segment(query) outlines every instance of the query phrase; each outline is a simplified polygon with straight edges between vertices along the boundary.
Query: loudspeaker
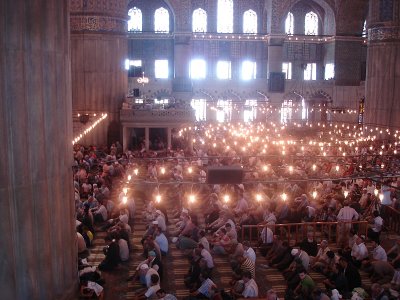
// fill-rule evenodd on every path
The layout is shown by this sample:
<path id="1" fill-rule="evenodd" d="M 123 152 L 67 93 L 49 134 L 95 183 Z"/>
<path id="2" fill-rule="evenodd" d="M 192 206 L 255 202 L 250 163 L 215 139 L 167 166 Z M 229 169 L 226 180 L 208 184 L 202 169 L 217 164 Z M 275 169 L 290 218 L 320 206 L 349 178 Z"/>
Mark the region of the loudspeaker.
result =
<path id="1" fill-rule="evenodd" d="M 285 89 L 285 73 L 283 72 L 271 72 L 269 76 L 269 92 L 271 92 L 284 93 Z"/>
<path id="2" fill-rule="evenodd" d="M 206 182 L 209 184 L 240 184 L 243 182 L 244 174 L 243 168 L 242 168 L 238 166 L 214 166 L 212 167 L 208 167 L 207 172 Z"/>
<path id="3" fill-rule="evenodd" d="M 134 87 L 133 92 L 134 97 L 139 97 L 140 95 L 140 90 L 137 88 L 135 88 Z"/>

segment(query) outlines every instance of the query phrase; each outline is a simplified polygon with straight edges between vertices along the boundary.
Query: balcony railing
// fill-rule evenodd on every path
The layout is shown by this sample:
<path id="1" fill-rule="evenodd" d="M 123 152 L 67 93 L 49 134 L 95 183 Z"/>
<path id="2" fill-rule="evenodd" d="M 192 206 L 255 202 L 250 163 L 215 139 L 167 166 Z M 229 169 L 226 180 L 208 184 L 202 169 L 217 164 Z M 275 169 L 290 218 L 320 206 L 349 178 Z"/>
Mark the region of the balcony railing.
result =
<path id="1" fill-rule="evenodd" d="M 358 227 L 357 233 L 367 236 L 368 222 L 366 221 L 350 221 L 346 222 L 316 222 L 294 223 L 281 224 L 261 225 L 243 225 L 241 228 L 241 239 L 250 241 L 256 247 L 261 232 L 264 227 L 267 226 L 276 234 L 280 236 L 281 240 L 290 242 L 294 241 L 295 244 L 297 244 L 307 237 L 307 233 L 311 232 L 315 237 L 320 236 L 321 240 L 325 239 L 330 243 L 338 243 L 341 226 Z"/>
<path id="2" fill-rule="evenodd" d="M 150 124 L 155 123 L 159 124 L 166 123 L 195 123 L 195 115 L 193 109 L 122 109 L 120 112 L 120 121 L 124 123 L 148 123 Z"/>

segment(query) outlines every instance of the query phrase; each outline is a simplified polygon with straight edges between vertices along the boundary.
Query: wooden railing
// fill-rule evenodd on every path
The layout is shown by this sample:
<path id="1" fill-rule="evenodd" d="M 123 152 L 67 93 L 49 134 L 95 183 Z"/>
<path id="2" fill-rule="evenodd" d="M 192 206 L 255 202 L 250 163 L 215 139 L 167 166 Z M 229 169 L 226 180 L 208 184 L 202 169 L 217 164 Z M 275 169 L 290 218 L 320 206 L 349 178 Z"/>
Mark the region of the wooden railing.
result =
<path id="1" fill-rule="evenodd" d="M 242 240 L 248 240 L 254 247 L 260 236 L 260 233 L 265 226 L 267 226 L 271 229 L 273 233 L 280 236 L 281 240 L 290 242 L 289 244 L 294 241 L 296 245 L 307 237 L 307 233 L 311 232 L 319 243 L 323 239 L 327 240 L 330 243 L 338 243 L 339 239 L 340 229 L 341 226 L 352 227 L 360 234 L 367 236 L 368 225 L 368 221 L 347 221 L 345 222 L 315 222 L 293 223 L 266 225 L 243 225 L 241 228 L 241 236 Z"/>
<path id="2" fill-rule="evenodd" d="M 384 205 L 381 205 L 381 213 L 382 217 L 384 220 L 384 227 L 392 231 L 396 232 L 400 232 L 400 211 L 397 210 L 392 207 Z"/>

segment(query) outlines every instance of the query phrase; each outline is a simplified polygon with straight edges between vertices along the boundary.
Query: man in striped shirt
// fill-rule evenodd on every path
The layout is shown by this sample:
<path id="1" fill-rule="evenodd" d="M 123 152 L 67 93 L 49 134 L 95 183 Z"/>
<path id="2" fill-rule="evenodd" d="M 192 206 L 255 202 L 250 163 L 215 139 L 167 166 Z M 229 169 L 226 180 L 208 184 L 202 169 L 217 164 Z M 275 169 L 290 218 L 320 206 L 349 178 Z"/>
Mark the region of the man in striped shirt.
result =
<path id="1" fill-rule="evenodd" d="M 237 261 L 239 265 L 239 269 L 241 270 L 242 274 L 246 271 L 249 271 L 251 274 L 252 278 L 255 278 L 255 264 L 248 258 L 240 255 L 236 257 L 236 261 Z"/>

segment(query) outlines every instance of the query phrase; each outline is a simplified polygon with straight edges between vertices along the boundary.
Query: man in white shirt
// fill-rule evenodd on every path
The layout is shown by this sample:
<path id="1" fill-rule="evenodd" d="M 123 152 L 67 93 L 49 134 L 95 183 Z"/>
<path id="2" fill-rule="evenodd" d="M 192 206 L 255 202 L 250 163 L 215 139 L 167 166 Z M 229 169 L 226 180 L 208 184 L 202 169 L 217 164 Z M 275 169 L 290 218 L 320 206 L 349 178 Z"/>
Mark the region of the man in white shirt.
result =
<path id="1" fill-rule="evenodd" d="M 101 203 L 99 207 L 96 208 L 93 212 L 94 220 L 99 222 L 103 222 L 107 220 L 108 218 L 108 213 L 106 208 L 103 204 L 103 202 L 99 202 Z"/>
<path id="2" fill-rule="evenodd" d="M 256 254 L 253 248 L 251 248 L 249 241 L 245 241 L 241 244 L 243 244 L 244 252 L 243 256 L 247 257 L 248 258 L 255 264 L 256 260 Z"/>
<path id="3" fill-rule="evenodd" d="M 249 271 L 245 271 L 242 275 L 245 286 L 243 293 L 242 291 L 242 296 L 245 298 L 257 298 L 258 296 L 258 288 L 257 284 L 253 278 L 252 277 L 250 272 Z"/>
<path id="4" fill-rule="evenodd" d="M 328 243 L 326 240 L 322 240 L 318 251 L 316 257 L 311 257 L 311 266 L 313 269 L 322 270 L 327 264 L 329 260 L 327 253 L 331 249 L 328 247 Z"/>
<path id="5" fill-rule="evenodd" d="M 369 227 L 368 230 L 368 237 L 373 240 L 378 240 L 383 226 L 383 220 L 378 211 L 374 211 L 373 214 L 373 218 L 370 229 Z"/>
<path id="6" fill-rule="evenodd" d="M 155 219 L 158 223 L 158 227 L 160 228 L 162 232 L 165 232 L 166 230 L 166 225 L 165 218 L 160 210 L 157 210 L 155 211 L 156 215 L 156 219 Z"/>
<path id="7" fill-rule="evenodd" d="M 213 259 L 209 251 L 206 250 L 202 244 L 199 244 L 199 248 L 201 249 L 201 254 L 202 258 L 206 261 L 207 267 L 209 269 L 210 269 L 214 268 L 214 264 Z"/>
<path id="8" fill-rule="evenodd" d="M 344 205 L 340 210 L 337 216 L 337 221 L 339 222 L 338 227 L 338 234 L 339 232 L 338 243 L 339 245 L 344 248 L 348 243 L 348 237 L 351 226 L 351 221 L 356 220 L 358 220 L 359 216 L 359 215 L 355 210 L 355 209 L 349 206 L 348 200 L 344 201 Z M 340 223 L 343 222 L 345 223 Z"/>
<path id="9" fill-rule="evenodd" d="M 340 210 L 337 216 L 337 219 L 340 223 L 340 221 L 344 222 L 347 221 L 358 220 L 359 216 L 359 215 L 355 210 L 355 209 L 349 206 L 349 202 L 345 200 L 344 205 Z"/>
<path id="10" fill-rule="evenodd" d="M 373 260 L 387 261 L 387 256 L 386 252 L 380 244 L 381 243 L 377 240 L 373 240 L 372 243 L 373 250 L 372 251 L 372 256 Z"/>
<path id="11" fill-rule="evenodd" d="M 160 228 L 157 228 L 155 232 L 156 238 L 155 236 L 155 241 L 156 241 L 160 248 L 161 253 L 163 256 L 167 255 L 168 251 L 168 249 L 169 245 L 168 240 L 164 234 L 164 233 L 161 232 Z"/>
<path id="12" fill-rule="evenodd" d="M 358 237 L 355 244 L 354 243 L 351 253 L 352 258 L 353 256 L 353 264 L 357 267 L 359 268 L 361 265 L 363 260 L 367 258 L 368 256 L 368 250 L 365 245 L 364 242 L 364 237 L 362 236 L 360 237 Z"/>

